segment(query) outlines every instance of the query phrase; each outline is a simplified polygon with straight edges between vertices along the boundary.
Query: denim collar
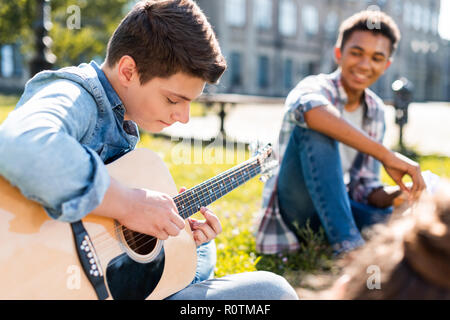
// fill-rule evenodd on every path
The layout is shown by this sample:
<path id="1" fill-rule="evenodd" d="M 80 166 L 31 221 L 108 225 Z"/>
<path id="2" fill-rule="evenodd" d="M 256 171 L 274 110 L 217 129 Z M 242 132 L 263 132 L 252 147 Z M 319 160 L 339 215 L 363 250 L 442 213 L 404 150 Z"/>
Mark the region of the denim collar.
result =
<path id="1" fill-rule="evenodd" d="M 122 124 L 124 130 L 127 134 L 132 136 L 131 141 L 135 145 L 139 139 L 139 132 L 137 126 L 133 121 L 129 120 L 124 120 L 125 111 L 126 111 L 120 98 L 114 89 L 104 73 L 95 61 L 91 61 L 89 65 L 93 67 L 97 74 L 100 82 L 112 107 L 112 108 L 119 120 Z"/>
<path id="2" fill-rule="evenodd" d="M 89 65 L 93 67 L 97 74 L 101 84 L 112 107 L 114 109 L 120 106 L 123 108 L 123 104 L 116 92 L 107 78 L 104 72 L 103 72 L 95 61 L 91 61 Z"/>

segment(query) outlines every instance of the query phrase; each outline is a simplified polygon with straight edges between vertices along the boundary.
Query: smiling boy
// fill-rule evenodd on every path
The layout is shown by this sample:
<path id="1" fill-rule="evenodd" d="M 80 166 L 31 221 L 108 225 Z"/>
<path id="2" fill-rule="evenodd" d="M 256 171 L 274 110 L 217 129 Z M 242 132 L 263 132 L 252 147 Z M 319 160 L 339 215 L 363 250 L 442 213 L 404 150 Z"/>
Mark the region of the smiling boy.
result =
<path id="1" fill-rule="evenodd" d="M 408 193 L 411 198 L 416 198 L 425 187 L 419 165 L 403 156 L 389 150 L 382 144 L 385 130 L 383 102 L 369 89 L 389 67 L 400 36 L 399 30 L 392 18 L 381 12 L 373 11 L 362 11 L 345 20 L 341 25 L 335 51 L 338 68 L 334 73 L 310 76 L 301 81 L 289 94 L 286 101 L 287 108 L 279 138 L 280 167 L 278 174 L 266 183 L 263 204 L 263 213 L 257 237 L 257 247 L 260 252 L 270 253 L 299 248 L 298 228 L 304 227 L 309 219 L 313 231 L 322 227 L 336 254 L 353 249 L 365 243 L 359 231 L 364 227 L 385 220 L 392 211 L 393 200 L 402 192 Z M 389 191 L 380 183 L 380 163 L 398 185 L 397 191 Z M 401 180 L 406 174 L 413 180 L 413 187 L 407 188 Z"/>
<path id="2" fill-rule="evenodd" d="M 137 3 L 117 27 L 108 44 L 105 62 L 100 66 L 94 62 L 64 69 L 40 72 L 28 82 L 16 108 L 0 126 L 0 175 L 19 188 L 24 196 L 41 204 L 51 218 L 70 223 L 78 221 L 90 213 L 115 219 L 128 228 L 164 240 L 171 236 L 177 236 L 185 225 L 171 196 L 148 189 L 130 188 L 109 176 L 105 165 L 133 150 L 139 139 L 138 126 L 150 132 L 158 132 L 176 122 L 188 123 L 190 103 L 201 95 L 206 83 L 216 84 L 226 68 L 226 63 L 211 26 L 198 6 L 192 0 L 150 0 Z M 268 272 L 253 272 L 227 276 L 219 279 L 212 279 L 215 266 L 215 249 L 213 240 L 221 231 L 220 221 L 210 210 L 201 208 L 205 221 L 189 220 L 198 249 L 197 273 L 191 285 L 169 297 L 173 299 L 296 299 L 297 295 L 285 279 Z"/>

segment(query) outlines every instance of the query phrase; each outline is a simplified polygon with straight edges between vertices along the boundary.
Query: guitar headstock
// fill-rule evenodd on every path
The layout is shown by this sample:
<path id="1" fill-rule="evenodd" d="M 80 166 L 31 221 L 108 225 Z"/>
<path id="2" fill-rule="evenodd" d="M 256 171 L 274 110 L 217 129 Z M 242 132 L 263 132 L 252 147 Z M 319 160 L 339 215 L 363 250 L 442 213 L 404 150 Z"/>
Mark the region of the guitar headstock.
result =
<path id="1" fill-rule="evenodd" d="M 262 147 L 258 148 L 254 153 L 254 156 L 257 157 L 258 162 L 261 168 L 261 173 L 260 180 L 263 182 L 267 181 L 268 178 L 273 174 L 273 170 L 278 166 L 278 161 L 273 158 L 272 156 L 273 148 L 272 150 L 272 145 L 269 143 Z"/>

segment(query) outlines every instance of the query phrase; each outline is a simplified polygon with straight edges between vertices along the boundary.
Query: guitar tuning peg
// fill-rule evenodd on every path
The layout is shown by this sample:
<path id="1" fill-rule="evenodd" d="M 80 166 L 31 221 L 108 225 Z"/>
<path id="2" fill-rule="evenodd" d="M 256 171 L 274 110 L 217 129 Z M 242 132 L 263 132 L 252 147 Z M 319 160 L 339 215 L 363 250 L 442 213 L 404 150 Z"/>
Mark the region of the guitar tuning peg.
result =
<path id="1" fill-rule="evenodd" d="M 270 160 L 272 161 L 267 161 L 262 164 L 261 169 L 261 174 L 260 178 L 265 177 L 266 180 L 272 176 L 274 171 L 279 165 L 278 161 L 276 160 Z M 266 181 L 260 180 L 264 182 Z"/>
<path id="2" fill-rule="evenodd" d="M 254 156 L 258 154 L 260 150 L 259 150 L 261 147 L 261 142 L 258 140 L 254 141 L 252 141 L 249 145 L 249 149 L 250 153 Z"/>

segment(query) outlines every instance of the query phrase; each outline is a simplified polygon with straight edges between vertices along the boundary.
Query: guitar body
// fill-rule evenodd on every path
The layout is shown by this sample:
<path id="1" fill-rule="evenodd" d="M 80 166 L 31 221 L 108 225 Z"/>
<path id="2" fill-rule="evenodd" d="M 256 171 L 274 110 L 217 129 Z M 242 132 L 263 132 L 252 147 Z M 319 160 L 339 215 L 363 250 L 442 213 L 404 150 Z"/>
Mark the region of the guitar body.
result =
<path id="1" fill-rule="evenodd" d="M 13 187 L 0 176 L 0 299 L 98 299 L 97 295 L 81 265 L 70 224 L 50 219 L 42 207 L 37 203 L 26 199 L 17 188 Z M 196 266 L 196 247 L 188 222 L 179 236 L 163 241 L 145 235 L 134 233 L 119 226 L 115 220 L 90 214 L 81 221 L 89 236 L 89 245 L 97 268 L 91 272 L 96 271 L 102 275 L 110 299 L 162 299 L 186 287 L 194 277 Z M 107 166 L 110 175 L 126 185 L 160 191 L 172 196 L 178 195 L 177 188 L 166 166 L 157 154 L 147 149 L 136 149 Z"/>

